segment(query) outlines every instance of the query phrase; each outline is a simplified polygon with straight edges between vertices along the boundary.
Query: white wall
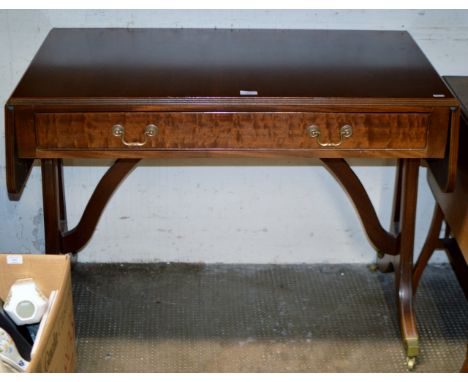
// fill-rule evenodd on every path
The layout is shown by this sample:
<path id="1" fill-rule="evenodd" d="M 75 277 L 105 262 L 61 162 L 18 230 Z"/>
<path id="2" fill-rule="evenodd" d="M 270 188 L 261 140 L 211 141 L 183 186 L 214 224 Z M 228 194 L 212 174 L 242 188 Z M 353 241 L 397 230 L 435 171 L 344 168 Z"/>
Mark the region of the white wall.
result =
<path id="1" fill-rule="evenodd" d="M 90 243 L 79 255 L 80 261 L 171 261 L 249 263 L 326 262 L 371 262 L 375 253 L 367 241 L 350 202 L 329 174 L 315 161 L 267 163 L 260 161 L 227 161 L 221 166 L 213 166 L 206 160 L 191 161 L 166 161 L 157 166 L 152 162 L 145 162 L 132 173 L 111 200 Z M 312 11 L 155 11 L 0 11 L 0 100 L 3 105 L 51 27 L 191 27 L 371 29 L 406 29 L 411 33 L 440 74 L 468 75 L 468 11 Z M 35 165 L 21 201 L 10 202 L 6 196 L 5 178 L 4 145 L 0 144 L 0 252 L 44 252 L 42 203 L 39 166 Z M 66 167 L 65 176 L 70 227 L 76 223 L 95 185 L 109 163 L 93 162 L 88 166 L 75 162 L 74 166 Z M 386 226 L 389 221 L 394 175 L 391 161 L 381 161 L 369 168 L 356 161 L 353 166 L 367 187 L 379 215 Z M 421 174 L 416 246 L 420 249 L 433 208 L 433 199 Z M 4 122 L 2 117 L 0 129 L 4 137 Z"/>

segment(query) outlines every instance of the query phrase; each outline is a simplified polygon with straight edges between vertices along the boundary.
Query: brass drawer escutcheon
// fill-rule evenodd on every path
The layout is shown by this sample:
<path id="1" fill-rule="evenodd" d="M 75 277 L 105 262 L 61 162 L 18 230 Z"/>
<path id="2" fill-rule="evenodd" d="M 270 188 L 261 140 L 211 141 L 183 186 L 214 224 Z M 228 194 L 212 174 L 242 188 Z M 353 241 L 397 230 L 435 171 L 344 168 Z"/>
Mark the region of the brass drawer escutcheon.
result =
<path id="1" fill-rule="evenodd" d="M 325 143 L 320 141 L 320 136 L 321 132 L 319 127 L 316 125 L 311 125 L 307 128 L 307 132 L 309 136 L 316 139 L 318 144 L 322 147 L 337 147 L 341 145 L 344 141 L 346 139 L 351 137 L 353 133 L 352 125 L 347 124 L 340 127 L 340 141 L 336 143 L 330 142 Z"/>
<path id="2" fill-rule="evenodd" d="M 149 137 L 154 137 L 158 133 L 158 129 L 156 125 L 152 124 L 148 124 L 145 129 L 144 134 L 145 138 L 143 142 L 129 142 L 125 140 L 125 129 L 123 125 L 119 124 L 115 124 L 112 128 L 112 132 L 113 136 L 121 138 L 121 142 L 126 146 L 133 147 L 140 147 L 144 146 L 147 142 Z"/>

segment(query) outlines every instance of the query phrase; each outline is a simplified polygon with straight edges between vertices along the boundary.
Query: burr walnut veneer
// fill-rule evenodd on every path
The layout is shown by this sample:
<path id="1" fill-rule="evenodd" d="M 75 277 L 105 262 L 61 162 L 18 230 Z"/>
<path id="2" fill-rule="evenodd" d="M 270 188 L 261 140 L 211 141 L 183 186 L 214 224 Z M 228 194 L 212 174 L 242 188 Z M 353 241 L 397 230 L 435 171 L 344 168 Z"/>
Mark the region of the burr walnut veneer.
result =
<path id="1" fill-rule="evenodd" d="M 396 271 L 396 296 L 403 339 L 411 366 L 419 350 L 412 291 L 413 250 L 418 171 L 421 160 L 427 160 L 442 191 L 450 191 L 454 186 L 457 156 L 459 107 L 456 100 L 408 33 L 401 31 L 131 29 L 54 29 L 49 34 L 6 105 L 7 186 L 11 199 L 19 199 L 34 158 L 41 160 L 46 247 L 48 253 L 76 252 L 88 241 L 110 196 L 123 179 L 142 158 L 183 157 L 208 157 L 215 161 L 221 157 L 277 158 L 288 157 L 319 158 L 346 190 L 355 206 L 370 240 L 380 253 L 380 267 L 385 270 L 391 263 Z M 78 225 L 71 229 L 67 228 L 62 172 L 62 158 L 114 158 L 115 162 L 96 187 Z M 364 187 L 345 161 L 352 157 L 365 158 L 370 163 L 377 158 L 396 158 L 398 165 L 392 227 L 388 232 L 381 225 Z"/>

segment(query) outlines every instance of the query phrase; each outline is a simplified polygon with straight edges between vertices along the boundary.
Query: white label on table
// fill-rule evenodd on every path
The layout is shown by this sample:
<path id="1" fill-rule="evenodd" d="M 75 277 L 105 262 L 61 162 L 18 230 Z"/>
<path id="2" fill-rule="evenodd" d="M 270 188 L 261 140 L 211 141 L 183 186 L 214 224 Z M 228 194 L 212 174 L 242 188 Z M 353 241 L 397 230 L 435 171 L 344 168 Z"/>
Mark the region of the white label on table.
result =
<path id="1" fill-rule="evenodd" d="M 258 91 L 254 90 L 240 90 L 240 95 L 243 96 L 256 96 L 258 95 Z"/>
<path id="2" fill-rule="evenodd" d="M 19 265 L 23 264 L 23 257 L 20 255 L 7 255 L 7 264 L 17 264 Z"/>

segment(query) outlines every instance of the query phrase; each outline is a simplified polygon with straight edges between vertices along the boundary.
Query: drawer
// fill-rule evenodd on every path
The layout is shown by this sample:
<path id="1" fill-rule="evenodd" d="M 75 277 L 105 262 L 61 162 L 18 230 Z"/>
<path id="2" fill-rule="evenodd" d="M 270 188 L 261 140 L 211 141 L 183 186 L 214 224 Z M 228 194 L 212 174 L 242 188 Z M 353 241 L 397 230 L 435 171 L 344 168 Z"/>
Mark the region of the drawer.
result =
<path id="1" fill-rule="evenodd" d="M 35 115 L 36 143 L 38 149 L 51 150 L 202 150 L 340 150 L 424 150 L 427 144 L 430 113 L 345 113 L 299 112 L 134 112 L 125 113 L 39 113 Z M 146 130 L 149 126 L 153 128 L 152 134 Z"/>

